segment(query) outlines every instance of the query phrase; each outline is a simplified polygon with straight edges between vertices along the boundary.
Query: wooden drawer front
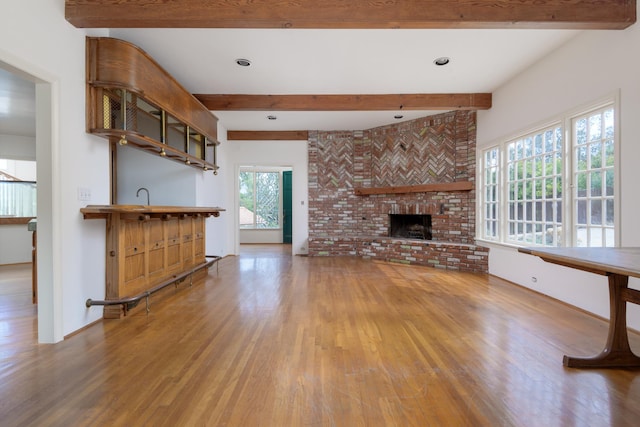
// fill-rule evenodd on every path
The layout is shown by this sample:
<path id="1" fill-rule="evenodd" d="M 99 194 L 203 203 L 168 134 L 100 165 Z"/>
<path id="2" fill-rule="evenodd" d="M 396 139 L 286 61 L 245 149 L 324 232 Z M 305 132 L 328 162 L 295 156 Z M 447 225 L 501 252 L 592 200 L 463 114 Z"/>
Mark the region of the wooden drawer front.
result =
<path id="1" fill-rule="evenodd" d="M 202 262 L 205 255 L 205 241 L 203 237 L 202 236 L 200 237 L 195 239 L 194 246 L 195 254 L 194 252 L 196 262 Z"/>
<path id="2" fill-rule="evenodd" d="M 165 250 L 163 246 L 159 249 L 153 249 L 149 251 L 149 276 L 161 276 L 165 270 L 164 266 Z"/>
<path id="3" fill-rule="evenodd" d="M 165 272 L 165 230 L 166 228 L 163 222 L 159 220 L 156 220 L 146 223 L 149 230 L 149 259 L 148 274 L 150 278 L 161 277 Z"/>
<path id="4" fill-rule="evenodd" d="M 164 222 L 167 234 L 167 239 L 170 243 L 174 240 L 179 243 L 180 235 L 180 221 L 177 219 L 171 219 Z"/>
<path id="5" fill-rule="evenodd" d="M 124 257 L 139 254 L 145 252 L 145 242 L 144 223 L 139 221 L 126 221 L 123 223 L 124 231 Z"/>
<path id="6" fill-rule="evenodd" d="M 119 292 L 121 297 L 131 296 L 145 289 L 146 282 L 145 267 L 145 253 L 131 256 L 125 258 L 124 282 L 120 287 Z"/>
<path id="7" fill-rule="evenodd" d="M 205 229 L 205 218 L 201 217 L 195 217 L 194 220 L 194 232 L 197 234 L 203 234 Z"/>
<path id="8" fill-rule="evenodd" d="M 149 230 L 149 238 L 150 246 L 153 250 L 154 247 L 157 248 L 161 245 L 164 245 L 164 239 L 165 241 L 164 232 L 165 228 L 163 223 L 159 220 L 154 220 L 145 223 Z"/>
<path id="9" fill-rule="evenodd" d="M 190 241 L 188 242 L 184 242 L 182 246 L 182 250 L 183 266 L 187 267 L 192 265 L 194 262 L 193 260 L 194 256 L 193 243 L 194 242 Z"/>

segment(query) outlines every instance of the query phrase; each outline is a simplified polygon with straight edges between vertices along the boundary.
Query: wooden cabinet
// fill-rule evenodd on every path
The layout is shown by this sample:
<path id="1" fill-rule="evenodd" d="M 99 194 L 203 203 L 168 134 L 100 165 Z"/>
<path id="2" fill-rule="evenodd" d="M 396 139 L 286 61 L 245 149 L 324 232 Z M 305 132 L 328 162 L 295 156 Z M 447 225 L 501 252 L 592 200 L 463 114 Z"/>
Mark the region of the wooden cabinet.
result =
<path id="1" fill-rule="evenodd" d="M 106 218 L 106 255 L 105 300 L 117 300 L 138 295 L 183 272 L 195 269 L 205 263 L 205 219 L 210 216 L 217 216 L 225 209 L 119 205 L 91 206 L 81 209 L 85 219 Z M 123 305 L 105 305 L 104 318 L 120 318 L 126 314 Z M 206 275 L 206 267 L 198 274 L 202 276 Z"/>
<path id="2" fill-rule="evenodd" d="M 217 171 L 216 147 L 219 143 L 217 139 L 217 118 L 199 101 L 182 86 L 145 52 L 138 47 L 126 41 L 105 37 L 88 37 L 86 45 L 87 77 L 87 131 L 123 145 L 128 144 L 136 148 L 200 169 Z"/>

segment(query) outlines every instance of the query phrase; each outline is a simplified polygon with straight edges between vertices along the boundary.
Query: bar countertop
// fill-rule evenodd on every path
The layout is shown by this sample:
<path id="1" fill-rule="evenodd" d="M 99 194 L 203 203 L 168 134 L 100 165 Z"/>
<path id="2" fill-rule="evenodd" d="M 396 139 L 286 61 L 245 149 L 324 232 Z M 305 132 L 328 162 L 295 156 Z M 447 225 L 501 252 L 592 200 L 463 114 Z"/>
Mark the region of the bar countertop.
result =
<path id="1" fill-rule="evenodd" d="M 103 218 L 107 215 L 112 214 L 198 214 L 218 216 L 220 212 L 225 211 L 225 209 L 217 207 L 195 207 L 173 206 L 137 205 L 89 205 L 80 209 L 85 219 L 96 218 Z"/>

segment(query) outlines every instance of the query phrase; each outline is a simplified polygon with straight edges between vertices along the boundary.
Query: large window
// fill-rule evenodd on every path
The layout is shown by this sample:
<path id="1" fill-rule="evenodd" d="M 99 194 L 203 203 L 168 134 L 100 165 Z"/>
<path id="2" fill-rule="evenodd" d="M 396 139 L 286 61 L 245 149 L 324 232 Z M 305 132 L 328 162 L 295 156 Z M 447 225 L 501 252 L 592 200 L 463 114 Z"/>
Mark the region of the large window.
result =
<path id="1" fill-rule="evenodd" d="M 615 114 L 614 103 L 610 102 L 605 105 L 578 114 L 559 118 L 556 122 L 508 140 L 483 152 L 480 164 L 481 176 L 480 230 L 482 239 L 524 246 L 529 245 L 562 246 L 615 246 L 615 240 Z M 565 187 L 573 191 L 564 191 Z"/>
<path id="2" fill-rule="evenodd" d="M 484 237 L 489 240 L 499 240 L 499 221 L 500 217 L 499 194 L 499 171 L 500 151 L 497 147 L 484 152 L 484 178 L 483 180 L 484 188 L 483 194 L 484 198 Z"/>
<path id="3" fill-rule="evenodd" d="M 0 223 L 3 219 L 30 218 L 37 216 L 37 199 L 36 182 L 29 179 L 35 179 L 35 162 L 31 161 L 20 161 L 5 159 L 0 159 Z"/>
<path id="4" fill-rule="evenodd" d="M 573 134 L 575 143 L 573 149 L 574 207 L 575 224 L 572 245 L 577 246 L 615 246 L 614 218 L 615 148 L 615 139 L 614 110 L 609 106 L 573 119 Z"/>
<path id="5" fill-rule="evenodd" d="M 562 205 L 562 126 L 553 125 L 507 143 L 506 147 L 507 223 L 507 241 L 515 243 L 531 243 L 558 246 L 559 230 L 562 225 L 561 209 Z"/>
<path id="6" fill-rule="evenodd" d="M 240 227 L 248 229 L 272 229 L 280 227 L 280 172 L 249 170 L 245 170 L 241 169 L 239 176 L 239 197 L 240 201 L 239 216 Z"/>

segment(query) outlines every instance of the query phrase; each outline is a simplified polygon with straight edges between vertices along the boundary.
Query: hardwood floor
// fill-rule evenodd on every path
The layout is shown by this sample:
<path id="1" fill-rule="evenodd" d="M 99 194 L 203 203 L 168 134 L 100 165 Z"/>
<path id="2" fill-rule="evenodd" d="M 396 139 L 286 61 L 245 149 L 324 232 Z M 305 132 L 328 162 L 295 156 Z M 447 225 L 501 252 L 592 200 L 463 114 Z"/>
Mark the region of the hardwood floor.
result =
<path id="1" fill-rule="evenodd" d="M 39 345 L 25 338 L 31 325 L 1 318 L 2 346 L 0 352 L 0 423 L 4 426 L 451 426 L 636 426 L 640 415 L 640 370 L 575 370 L 562 367 L 562 354 L 589 355 L 598 353 L 605 343 L 607 323 L 558 302 L 489 276 L 346 258 L 292 257 L 287 245 L 244 247 L 241 256 L 224 258 L 204 282 L 181 285 L 153 297 L 149 315 L 143 309 L 122 320 L 102 321 L 56 345 Z M 640 349 L 640 336 L 631 334 L 632 347 Z"/>

